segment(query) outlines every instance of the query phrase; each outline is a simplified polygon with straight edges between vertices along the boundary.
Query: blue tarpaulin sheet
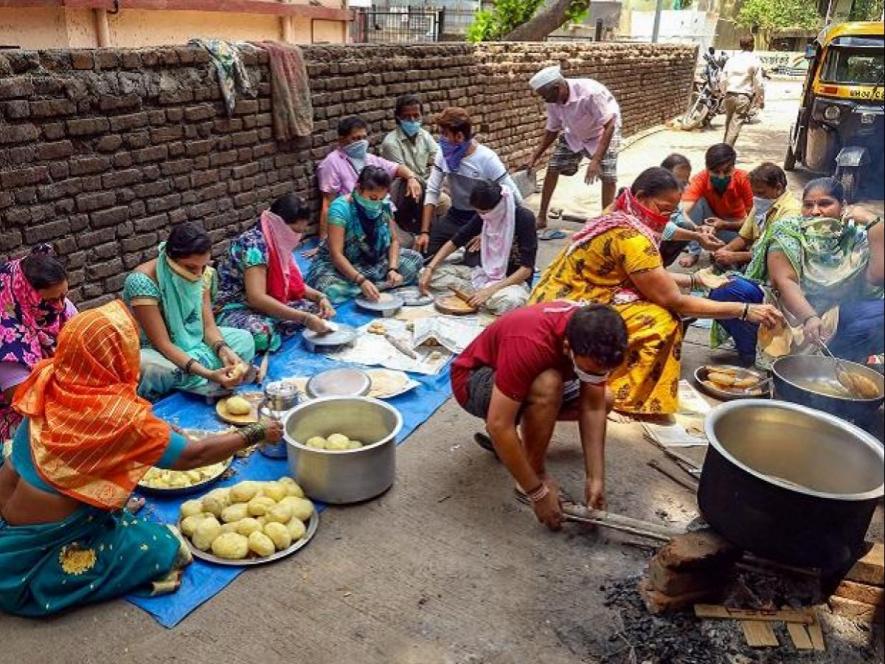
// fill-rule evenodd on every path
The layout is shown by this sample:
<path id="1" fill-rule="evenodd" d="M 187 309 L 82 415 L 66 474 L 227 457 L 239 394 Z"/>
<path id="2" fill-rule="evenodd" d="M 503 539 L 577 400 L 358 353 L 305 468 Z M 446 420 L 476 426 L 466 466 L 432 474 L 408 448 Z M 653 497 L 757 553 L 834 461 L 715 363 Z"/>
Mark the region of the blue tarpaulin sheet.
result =
<path id="1" fill-rule="evenodd" d="M 148 612 L 164 627 L 173 627 L 199 606 L 221 591 L 242 572 L 245 568 L 218 566 L 196 560 L 184 571 L 181 587 L 173 594 L 150 598 L 131 596 L 127 600 Z M 450 396 L 449 369 L 447 364 L 440 373 L 434 376 L 411 374 L 420 386 L 405 394 L 389 400 L 402 414 L 404 422 L 398 443 L 402 443 L 418 426 L 425 422 Z M 342 364 L 306 350 L 299 335 L 285 341 L 281 349 L 269 358 L 268 381 L 297 376 L 309 376 Z M 214 409 L 198 397 L 177 393 L 157 403 L 153 412 L 168 421 L 188 429 L 220 430 L 226 426 L 217 419 Z M 275 460 L 256 453 L 247 458 L 235 460 L 233 477 L 214 486 L 229 486 L 245 479 L 270 480 L 288 474 L 286 460 Z M 142 514 L 147 518 L 166 523 L 177 523 L 180 504 L 192 496 L 165 499 L 149 496 Z M 355 326 L 369 322 L 373 318 L 357 310 L 351 301 L 338 308 L 335 321 Z"/>

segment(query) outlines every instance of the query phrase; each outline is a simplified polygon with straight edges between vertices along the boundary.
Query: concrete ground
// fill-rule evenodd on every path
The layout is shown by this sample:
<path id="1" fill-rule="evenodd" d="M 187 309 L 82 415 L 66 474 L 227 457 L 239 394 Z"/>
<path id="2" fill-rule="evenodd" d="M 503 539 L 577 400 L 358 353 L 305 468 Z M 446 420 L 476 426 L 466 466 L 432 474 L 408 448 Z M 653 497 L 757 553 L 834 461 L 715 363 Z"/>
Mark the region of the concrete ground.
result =
<path id="1" fill-rule="evenodd" d="M 599 661 L 619 621 L 618 612 L 604 606 L 601 585 L 640 573 L 649 553 L 623 544 L 624 536 L 569 527 L 559 534 L 548 533 L 535 520 L 529 508 L 515 503 L 506 471 L 470 440 L 479 423 L 450 400 L 398 450 L 398 479 L 391 492 L 368 504 L 326 510 L 315 540 L 300 554 L 272 565 L 250 569 L 174 629 L 166 631 L 144 612 L 122 601 L 81 609 L 49 620 L 26 620 L 0 615 L 0 662 L 150 662 L 223 663 L 286 662 L 384 664 L 568 664 Z M 607 450 L 607 500 L 612 511 L 654 521 L 664 520 L 684 524 L 696 516 L 695 496 L 649 468 L 645 462 L 662 456 L 643 438 L 639 424 L 611 424 Z M 780 160 L 799 85 L 785 83 L 772 92 L 762 123 L 747 127 L 739 143 L 743 166 L 763 159 Z M 666 131 L 649 136 L 626 149 L 621 162 L 623 184 L 673 150 L 684 152 L 700 168 L 704 149 L 721 136 L 721 118 L 712 132 L 694 133 Z M 550 470 L 573 495 L 581 496 L 583 482 L 582 459 L 575 426 L 563 425 L 557 428 L 550 456 Z M 588 216 L 598 212 L 597 186 L 589 190 L 575 178 L 561 187 L 555 203 Z M 691 329 L 686 345 L 684 375 L 709 358 L 704 330 Z M 563 242 L 542 243 L 541 262 L 546 265 Z"/>

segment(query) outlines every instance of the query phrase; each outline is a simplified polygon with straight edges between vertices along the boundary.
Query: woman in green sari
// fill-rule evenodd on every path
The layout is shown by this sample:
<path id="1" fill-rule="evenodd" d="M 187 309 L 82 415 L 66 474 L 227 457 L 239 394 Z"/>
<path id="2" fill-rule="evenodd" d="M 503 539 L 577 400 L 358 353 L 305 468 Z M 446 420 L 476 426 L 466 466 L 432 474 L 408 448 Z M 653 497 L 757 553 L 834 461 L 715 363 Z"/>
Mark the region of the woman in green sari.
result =
<path id="1" fill-rule="evenodd" d="M 153 401 L 174 389 L 193 390 L 211 381 L 225 388 L 231 388 L 239 384 L 244 376 L 242 364 L 251 362 L 255 354 L 254 340 L 248 331 L 217 326 L 212 310 L 211 297 L 214 272 L 208 265 L 211 259 L 211 240 L 204 230 L 192 223 L 181 223 L 174 227 L 165 243 L 160 244 L 157 258 L 141 265 L 128 275 L 124 283 L 123 297 L 141 327 L 142 337 L 140 395 Z"/>
<path id="2" fill-rule="evenodd" d="M 778 304 L 784 312 L 789 326 L 787 343 L 778 352 L 816 352 L 822 339 L 836 356 L 863 363 L 871 355 L 882 353 L 885 346 L 885 313 L 883 309 L 883 261 L 885 246 L 882 219 L 860 207 L 846 210 L 841 184 L 833 178 L 821 178 L 809 182 L 803 193 L 802 216 L 783 219 L 768 226 L 753 247 L 753 256 L 744 276 L 736 276 L 726 285 L 709 293 L 712 300 L 754 303 L 768 301 Z M 744 321 L 726 320 L 719 323 L 734 338 L 739 353 L 748 364 L 755 359 L 763 367 L 776 358 L 756 346 L 758 326 Z"/>
<path id="3" fill-rule="evenodd" d="M 150 404 L 136 394 L 140 360 L 138 334 L 134 319 L 120 300 L 75 316 L 61 331 L 54 357 L 39 362 L 17 392 L 13 406 L 24 419 L 16 432 L 10 458 L 0 466 L 0 610 L 24 616 L 45 616 L 79 605 L 106 600 L 133 592 L 152 595 L 174 591 L 179 587 L 181 570 L 192 560 L 187 546 L 172 526 L 139 519 L 123 509 L 132 491 L 151 466 L 187 470 L 218 462 L 247 446 L 266 440 L 276 442 L 283 435 L 280 423 L 272 422 L 191 441 L 152 414 Z"/>

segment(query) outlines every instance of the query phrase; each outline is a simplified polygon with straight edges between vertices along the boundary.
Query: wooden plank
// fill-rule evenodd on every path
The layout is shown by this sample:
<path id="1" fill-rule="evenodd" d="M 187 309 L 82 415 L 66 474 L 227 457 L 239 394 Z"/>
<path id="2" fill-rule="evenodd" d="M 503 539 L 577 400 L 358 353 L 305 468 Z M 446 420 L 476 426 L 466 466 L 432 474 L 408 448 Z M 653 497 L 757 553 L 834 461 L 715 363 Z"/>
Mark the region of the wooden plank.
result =
<path id="1" fill-rule="evenodd" d="M 793 623 L 786 623 L 787 630 L 793 643 L 797 650 L 812 650 L 814 647 L 809 633 L 804 625 Z"/>
<path id="2" fill-rule="evenodd" d="M 772 626 L 769 622 L 763 622 L 752 620 L 741 620 L 740 622 L 747 644 L 751 647 L 757 648 L 762 647 L 777 647 L 780 645 Z"/>
<path id="3" fill-rule="evenodd" d="M 852 620 L 859 622 L 870 623 L 882 623 L 885 618 L 885 608 L 852 600 L 837 596 L 832 596 L 828 599 L 828 603 L 833 614 Z"/>
<path id="4" fill-rule="evenodd" d="M 810 608 L 805 611 L 813 620 L 813 622 L 807 626 L 808 632 L 813 646 L 816 651 L 825 651 L 826 649 L 821 625 L 816 609 Z"/>
<path id="5" fill-rule="evenodd" d="M 880 586 L 885 586 L 885 546 L 880 543 L 875 543 L 867 554 L 857 561 L 857 562 L 846 575 L 845 579 L 861 583 Z"/>
<path id="6" fill-rule="evenodd" d="M 746 609 L 731 609 L 721 605 L 695 604 L 694 609 L 695 615 L 700 618 L 721 619 L 734 619 L 750 621 L 777 622 L 788 622 L 804 624 L 811 624 L 815 619 L 806 612 L 788 609 L 765 611 Z"/>
<path id="7" fill-rule="evenodd" d="M 885 588 L 846 580 L 841 582 L 833 594 L 845 598 L 877 606 L 885 606 Z"/>

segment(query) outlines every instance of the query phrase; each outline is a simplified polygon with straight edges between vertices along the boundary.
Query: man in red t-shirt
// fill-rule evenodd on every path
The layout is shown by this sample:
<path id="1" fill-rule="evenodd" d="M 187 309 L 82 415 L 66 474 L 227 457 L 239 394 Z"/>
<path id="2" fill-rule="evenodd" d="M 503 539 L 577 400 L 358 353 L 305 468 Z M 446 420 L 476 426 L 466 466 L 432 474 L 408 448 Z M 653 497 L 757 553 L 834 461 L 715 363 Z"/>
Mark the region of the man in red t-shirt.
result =
<path id="1" fill-rule="evenodd" d="M 692 177 L 682 196 L 682 212 L 698 226 L 700 231 L 713 234 L 726 243 L 734 239 L 754 205 L 752 189 L 747 172 L 736 168 L 737 155 L 733 147 L 724 142 L 710 147 L 705 154 L 705 169 Z M 699 259 L 700 247 L 696 242 L 689 246 L 687 256 L 679 260 L 682 267 L 692 267 Z"/>
<path id="2" fill-rule="evenodd" d="M 570 302 L 556 301 L 536 304 L 507 313 L 481 333 L 453 363 L 451 373 L 453 393 L 460 405 L 471 414 L 484 420 L 495 452 L 517 482 L 517 490 L 528 498 L 538 519 L 552 529 L 559 529 L 562 518 L 558 487 L 545 471 L 546 452 L 557 420 L 578 420 L 587 474 L 585 498 L 590 507 L 604 509 L 604 444 L 607 413 L 613 403 L 605 382 L 609 373 L 623 362 L 627 347 L 627 330 L 622 318 L 613 308 L 602 305 L 580 306 Z"/>

